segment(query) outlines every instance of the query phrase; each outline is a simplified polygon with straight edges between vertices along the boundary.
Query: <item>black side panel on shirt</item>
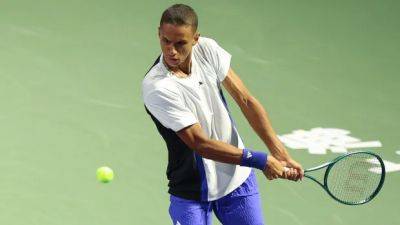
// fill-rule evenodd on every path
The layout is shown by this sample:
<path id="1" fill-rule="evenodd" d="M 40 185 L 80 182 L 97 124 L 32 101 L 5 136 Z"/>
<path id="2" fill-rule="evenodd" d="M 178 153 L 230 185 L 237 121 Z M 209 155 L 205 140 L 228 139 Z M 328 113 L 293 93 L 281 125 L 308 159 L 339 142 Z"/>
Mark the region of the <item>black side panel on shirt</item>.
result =
<path id="1" fill-rule="evenodd" d="M 147 113 L 149 114 L 156 126 L 158 131 L 166 143 L 168 151 L 168 165 L 166 173 L 169 181 L 169 193 L 178 197 L 193 200 L 200 200 L 201 194 L 201 179 L 198 170 L 196 162 L 195 155 L 194 151 L 189 148 L 177 135 L 174 131 L 165 127 L 151 114 L 149 110 L 145 107 Z M 159 56 L 153 66 L 153 67 L 159 63 L 160 58 Z"/>

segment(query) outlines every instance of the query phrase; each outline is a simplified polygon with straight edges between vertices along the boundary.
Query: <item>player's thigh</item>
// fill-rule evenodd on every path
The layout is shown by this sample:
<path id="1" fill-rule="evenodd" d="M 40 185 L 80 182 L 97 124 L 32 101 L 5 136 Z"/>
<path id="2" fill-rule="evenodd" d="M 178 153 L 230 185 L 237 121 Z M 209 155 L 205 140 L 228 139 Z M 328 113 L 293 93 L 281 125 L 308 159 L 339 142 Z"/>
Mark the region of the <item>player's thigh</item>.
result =
<path id="1" fill-rule="evenodd" d="M 255 194 L 256 195 L 234 197 L 230 198 L 224 198 L 220 200 L 217 200 L 214 206 L 214 211 L 220 221 L 224 225 L 264 225 L 264 220 L 262 211 L 261 200 L 259 194 Z"/>
<path id="2" fill-rule="evenodd" d="M 202 202 L 184 199 L 171 195 L 170 202 L 169 213 L 173 223 L 173 225 L 207 225 L 212 223 L 212 208 L 210 203 L 206 202 Z"/>

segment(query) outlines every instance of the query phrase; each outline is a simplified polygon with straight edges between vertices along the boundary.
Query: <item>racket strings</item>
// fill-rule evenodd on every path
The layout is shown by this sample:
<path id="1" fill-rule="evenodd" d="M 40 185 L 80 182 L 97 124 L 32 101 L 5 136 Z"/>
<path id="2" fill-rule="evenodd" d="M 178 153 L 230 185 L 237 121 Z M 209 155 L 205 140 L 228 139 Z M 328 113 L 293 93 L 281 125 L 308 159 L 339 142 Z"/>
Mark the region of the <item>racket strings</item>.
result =
<path id="1" fill-rule="evenodd" d="M 367 154 L 352 154 L 340 160 L 334 164 L 329 172 L 327 180 L 327 185 L 330 193 L 338 199 L 346 203 L 353 204 L 361 203 L 367 200 L 374 195 L 381 181 L 382 166 L 370 163 L 373 161 L 378 161 L 373 155 Z"/>

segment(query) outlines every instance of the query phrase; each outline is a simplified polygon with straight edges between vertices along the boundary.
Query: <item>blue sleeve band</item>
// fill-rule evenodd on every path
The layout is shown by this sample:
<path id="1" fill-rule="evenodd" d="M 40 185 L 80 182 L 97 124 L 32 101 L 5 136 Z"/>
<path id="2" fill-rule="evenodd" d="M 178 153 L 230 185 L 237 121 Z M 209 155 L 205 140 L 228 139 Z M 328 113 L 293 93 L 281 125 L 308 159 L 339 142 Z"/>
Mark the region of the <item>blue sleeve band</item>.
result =
<path id="1" fill-rule="evenodd" d="M 243 166 L 255 168 L 262 170 L 264 170 L 267 164 L 267 160 L 268 154 L 264 152 L 254 151 L 247 149 L 243 149 L 243 153 L 240 166 Z"/>

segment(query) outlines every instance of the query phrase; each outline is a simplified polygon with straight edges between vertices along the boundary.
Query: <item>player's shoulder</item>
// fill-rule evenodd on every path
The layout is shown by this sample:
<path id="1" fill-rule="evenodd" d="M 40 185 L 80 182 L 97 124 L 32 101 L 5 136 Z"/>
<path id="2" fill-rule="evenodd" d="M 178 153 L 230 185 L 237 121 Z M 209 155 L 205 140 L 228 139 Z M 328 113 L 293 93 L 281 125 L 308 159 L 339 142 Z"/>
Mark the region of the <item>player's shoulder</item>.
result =
<path id="1" fill-rule="evenodd" d="M 214 39 L 206 37 L 200 37 L 197 44 L 195 45 L 194 52 L 195 57 L 199 59 L 203 59 L 208 62 L 212 62 L 218 57 L 216 57 L 220 52 L 222 48 L 219 45 Z"/>
<path id="2" fill-rule="evenodd" d="M 218 44 L 214 39 L 206 37 L 199 37 L 199 39 L 197 45 L 196 45 L 199 50 L 201 50 L 212 51 Z"/>
<path id="3" fill-rule="evenodd" d="M 198 43 L 201 45 L 213 45 L 217 44 L 217 41 L 209 37 L 206 37 L 202 36 L 200 37 L 199 38 Z"/>
<path id="4" fill-rule="evenodd" d="M 167 74 L 170 72 L 163 67 L 161 63 L 158 63 L 153 66 L 148 72 L 144 78 L 142 82 L 142 94 L 143 100 L 152 96 L 162 95 L 164 96 L 171 95 L 175 95 L 179 93 L 178 87 L 176 86 L 176 82 L 174 82 L 172 78 Z"/>

